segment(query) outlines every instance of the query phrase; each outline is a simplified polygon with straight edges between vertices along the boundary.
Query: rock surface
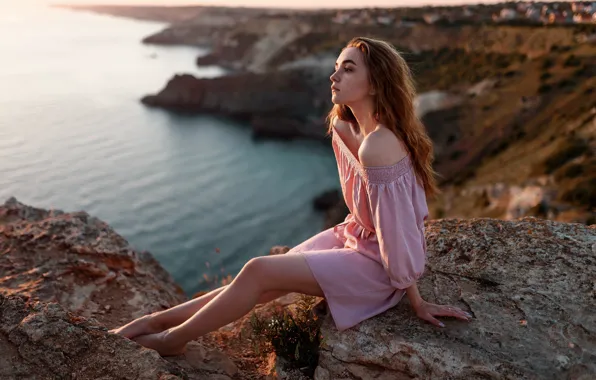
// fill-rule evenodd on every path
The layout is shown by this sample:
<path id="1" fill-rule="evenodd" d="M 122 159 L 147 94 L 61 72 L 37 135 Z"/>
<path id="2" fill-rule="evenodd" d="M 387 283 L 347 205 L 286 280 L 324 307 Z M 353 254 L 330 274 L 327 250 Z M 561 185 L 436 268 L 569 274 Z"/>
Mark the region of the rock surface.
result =
<path id="1" fill-rule="evenodd" d="M 183 291 L 172 278 L 148 252 L 137 252 L 107 224 L 83 212 L 65 213 L 58 210 L 45 210 L 25 205 L 12 198 L 0 207 L 0 379 L 205 379 L 210 380 L 261 379 L 255 369 L 258 362 L 249 350 L 241 347 L 240 331 L 245 330 L 248 323 L 246 317 L 218 332 L 210 334 L 189 343 L 185 355 L 163 359 L 155 351 L 146 349 L 131 340 L 108 333 L 108 330 L 122 325 L 140 316 L 165 309 L 188 300 Z M 249 357 L 230 359 L 241 352 Z"/>
<path id="2" fill-rule="evenodd" d="M 67 213 L 57 210 L 48 211 L 24 205 L 12 197 L 0 209 L 0 292 L 6 295 L 19 295 L 45 302 L 57 302 L 69 311 L 85 317 L 93 316 L 110 329 L 121 323 L 149 313 L 169 308 L 187 299 L 183 291 L 150 253 L 136 251 L 106 223 L 83 212 Z"/>
<path id="3" fill-rule="evenodd" d="M 596 373 L 596 225 L 569 224 L 530 218 L 514 221 L 502 221 L 490 219 L 432 221 L 427 225 L 428 259 L 427 271 L 419 283 L 420 294 L 430 302 L 453 304 L 473 314 L 472 322 L 445 320 L 446 326 L 443 330 L 422 322 L 413 314 L 405 299 L 398 307 L 342 333 L 336 331 L 329 316 L 324 322 L 321 332 L 325 338 L 315 379 L 510 379 L 594 379 Z"/>
<path id="4" fill-rule="evenodd" d="M 5 379 L 152 379 L 189 379 L 186 375 L 160 356 L 156 351 L 144 349 L 134 342 L 108 333 L 106 328 L 93 319 L 82 318 L 66 311 L 57 303 L 25 302 L 25 297 L 13 296 L 6 297 L 0 292 L 0 378 Z"/>
<path id="5" fill-rule="evenodd" d="M 596 376 L 596 227 L 529 218 L 513 221 L 486 219 L 461 220 L 451 219 L 430 221 L 427 226 L 428 258 L 427 271 L 418 286 L 423 297 L 432 302 L 454 304 L 472 313 L 475 318 L 469 323 L 445 319 L 446 328 L 440 329 L 423 322 L 414 315 L 405 300 L 395 308 L 341 333 L 336 332 L 329 315 L 323 317 L 322 332 L 324 339 L 315 379 L 565 379 L 588 380 Z M 211 380 L 283 378 L 292 379 L 293 370 L 274 358 L 268 363 L 250 350 L 250 320 L 248 316 L 215 332 L 190 342 L 185 355 L 164 358 L 132 341 L 106 332 L 138 316 L 187 300 L 169 276 L 148 253 L 140 254 L 107 225 L 83 212 L 67 213 L 39 209 L 23 205 L 13 198 L 0 207 L 0 378 L 15 379 L 24 377 L 34 379 L 75 378 L 204 379 Z M 295 293 L 278 299 L 277 305 L 292 308 L 296 300 Z M 290 247 L 275 246 L 269 254 L 285 254 Z M 274 310 L 266 305 L 256 309 L 262 316 Z"/>

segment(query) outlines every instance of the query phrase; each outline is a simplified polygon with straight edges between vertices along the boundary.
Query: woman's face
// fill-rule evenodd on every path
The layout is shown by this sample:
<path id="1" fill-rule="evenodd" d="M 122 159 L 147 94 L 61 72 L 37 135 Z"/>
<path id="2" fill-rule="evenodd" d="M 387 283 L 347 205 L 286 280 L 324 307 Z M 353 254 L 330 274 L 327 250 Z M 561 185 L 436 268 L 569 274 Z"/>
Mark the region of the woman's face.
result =
<path id="1" fill-rule="evenodd" d="M 357 47 L 348 47 L 343 50 L 336 61 L 334 73 L 330 77 L 332 84 L 332 102 L 335 104 L 347 105 L 349 106 L 360 102 L 372 96 L 371 92 L 371 88 L 368 77 L 368 70 L 365 65 L 362 53 Z"/>

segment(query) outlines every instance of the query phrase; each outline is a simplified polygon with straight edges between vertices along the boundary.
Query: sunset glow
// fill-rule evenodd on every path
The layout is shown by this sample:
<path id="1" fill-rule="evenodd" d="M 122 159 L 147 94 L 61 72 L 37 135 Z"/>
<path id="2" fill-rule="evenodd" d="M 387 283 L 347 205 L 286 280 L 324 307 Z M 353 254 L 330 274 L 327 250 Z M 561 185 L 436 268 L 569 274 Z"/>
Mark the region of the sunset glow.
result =
<path id="1" fill-rule="evenodd" d="M 90 5 L 90 4 L 113 5 L 160 5 L 164 6 L 185 5 L 239 6 L 246 7 L 280 7 L 281 2 L 273 0 L 209 0 L 205 1 L 189 0 L 173 0 L 169 1 L 161 0 L 124 0 L 120 1 L 116 0 L 69 0 L 65 1 L 53 0 L 21 0 L 18 5 L 40 5 L 63 4 Z M 317 0 L 303 0 L 299 2 L 287 2 L 282 6 L 286 8 L 357 8 L 364 7 L 365 4 L 370 7 L 389 7 L 412 6 L 437 5 L 454 5 L 488 3 L 497 3 L 502 1 L 457 0 L 372 0 L 366 3 L 361 0 L 328 0 L 324 2 Z M 15 6 L 11 4 L 9 7 Z"/>

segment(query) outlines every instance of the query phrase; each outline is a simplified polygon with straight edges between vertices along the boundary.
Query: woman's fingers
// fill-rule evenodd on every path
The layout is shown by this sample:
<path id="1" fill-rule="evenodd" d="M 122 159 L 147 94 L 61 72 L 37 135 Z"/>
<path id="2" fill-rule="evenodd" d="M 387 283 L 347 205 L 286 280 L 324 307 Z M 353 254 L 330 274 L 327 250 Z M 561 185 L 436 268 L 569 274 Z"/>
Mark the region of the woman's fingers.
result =
<path id="1" fill-rule="evenodd" d="M 468 321 L 471 317 L 471 315 L 460 309 L 456 308 L 452 308 L 448 310 L 446 316 L 451 316 L 460 319 Z"/>
<path id="2" fill-rule="evenodd" d="M 430 314 L 427 315 L 422 318 L 434 325 L 440 327 L 445 327 L 445 325 L 440 321 L 435 318 Z"/>
<path id="3" fill-rule="evenodd" d="M 466 321 L 472 318 L 472 315 L 456 307 L 448 306 L 439 306 L 436 311 L 437 312 L 432 314 L 434 315 L 441 316 L 454 317 L 459 319 L 466 320 Z"/>
<path id="4" fill-rule="evenodd" d="M 471 314 L 453 306 L 445 305 L 427 304 L 424 310 L 419 310 L 418 316 L 436 326 L 441 327 L 445 327 L 445 325 L 439 320 L 434 317 L 453 317 L 457 318 L 461 320 L 468 321 L 472 318 Z"/>

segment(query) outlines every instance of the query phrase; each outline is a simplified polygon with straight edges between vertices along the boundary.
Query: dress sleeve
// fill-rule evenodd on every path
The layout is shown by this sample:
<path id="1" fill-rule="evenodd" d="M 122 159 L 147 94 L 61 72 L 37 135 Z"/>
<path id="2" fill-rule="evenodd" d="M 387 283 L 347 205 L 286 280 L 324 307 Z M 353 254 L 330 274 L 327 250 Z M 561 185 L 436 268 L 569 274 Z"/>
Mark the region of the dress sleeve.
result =
<path id="1" fill-rule="evenodd" d="M 394 287 L 404 289 L 410 286 L 420 278 L 424 271 L 426 256 L 426 246 L 424 234 L 424 207 L 426 202 L 422 188 L 417 186 L 415 177 L 411 172 L 395 177 L 383 172 L 383 175 L 371 176 L 372 181 L 367 184 L 367 190 L 372 217 L 379 245 L 382 263 Z"/>

